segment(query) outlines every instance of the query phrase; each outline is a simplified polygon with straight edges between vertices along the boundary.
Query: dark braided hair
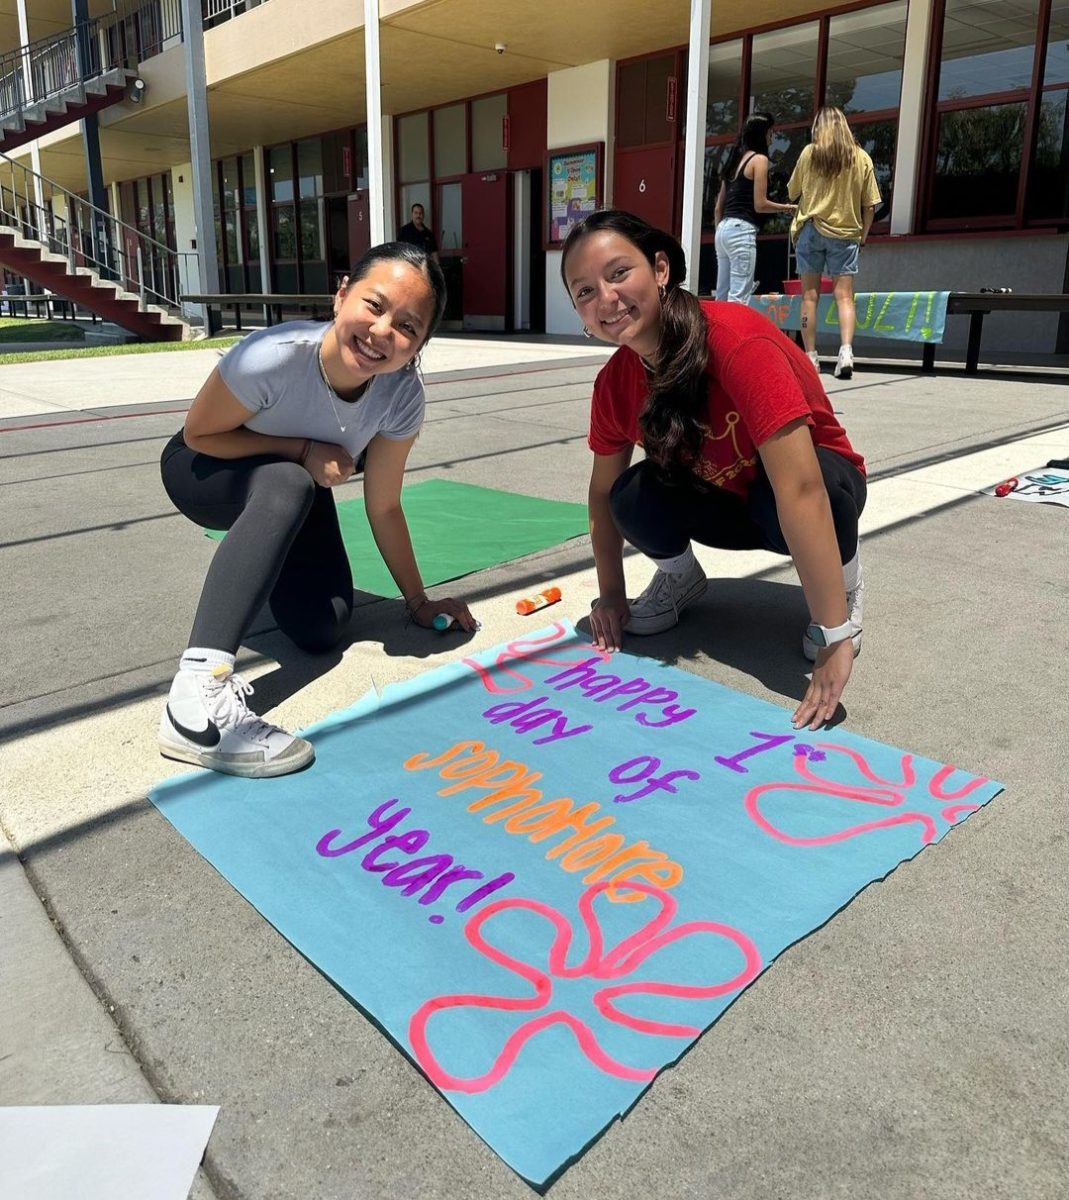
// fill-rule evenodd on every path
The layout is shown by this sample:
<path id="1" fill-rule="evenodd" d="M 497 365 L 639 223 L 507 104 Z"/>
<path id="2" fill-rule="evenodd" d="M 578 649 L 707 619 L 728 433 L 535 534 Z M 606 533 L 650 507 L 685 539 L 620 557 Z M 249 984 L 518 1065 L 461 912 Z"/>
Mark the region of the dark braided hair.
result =
<path id="1" fill-rule="evenodd" d="M 569 254 L 583 238 L 600 231 L 614 232 L 631 242 L 654 267 L 658 252 L 665 254 L 670 269 L 662 300 L 660 337 L 653 371 L 649 378 L 649 395 L 638 421 L 646 456 L 662 467 L 688 466 L 698 458 L 705 433 L 705 417 L 708 406 L 708 333 L 705 317 L 695 296 L 681 286 L 686 273 L 685 253 L 677 239 L 635 215 L 614 208 L 594 212 L 572 228 L 562 247 L 561 274 L 566 287 L 565 265 Z"/>

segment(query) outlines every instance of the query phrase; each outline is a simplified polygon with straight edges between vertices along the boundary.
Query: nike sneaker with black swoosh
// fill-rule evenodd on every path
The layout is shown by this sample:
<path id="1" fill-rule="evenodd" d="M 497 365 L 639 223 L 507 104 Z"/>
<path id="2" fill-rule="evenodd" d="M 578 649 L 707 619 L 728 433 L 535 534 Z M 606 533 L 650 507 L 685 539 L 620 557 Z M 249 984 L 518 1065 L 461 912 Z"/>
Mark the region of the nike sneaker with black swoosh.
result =
<path id="1" fill-rule="evenodd" d="M 159 725 L 159 745 L 162 756 L 229 774 L 253 778 L 273 777 L 297 771 L 313 761 L 315 754 L 312 744 L 264 720 L 248 708 L 245 697 L 253 693 L 253 687 L 226 665 L 220 665 L 209 671 L 180 670 L 175 677 Z"/>

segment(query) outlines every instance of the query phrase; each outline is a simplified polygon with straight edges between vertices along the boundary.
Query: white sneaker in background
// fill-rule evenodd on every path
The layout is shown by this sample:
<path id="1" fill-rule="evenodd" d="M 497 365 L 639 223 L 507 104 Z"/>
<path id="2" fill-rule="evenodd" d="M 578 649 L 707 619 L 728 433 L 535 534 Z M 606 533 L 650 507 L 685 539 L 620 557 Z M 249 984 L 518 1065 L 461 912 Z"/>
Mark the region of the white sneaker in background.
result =
<path id="1" fill-rule="evenodd" d="M 821 374 L 821 360 L 818 352 L 814 350 L 814 351 L 807 352 L 807 357 L 808 356 L 818 374 Z"/>
<path id="2" fill-rule="evenodd" d="M 210 672 L 181 670 L 175 676 L 159 725 L 159 745 L 162 756 L 229 774 L 254 778 L 278 776 L 301 769 L 313 760 L 315 755 L 313 745 L 265 721 L 247 707 L 245 697 L 253 693 L 253 687 L 235 674 L 229 666 L 221 665 Z"/>
<path id="3" fill-rule="evenodd" d="M 844 346 L 840 348 L 836 364 L 833 373 L 835 378 L 848 379 L 852 378 L 854 364 L 852 351 L 851 347 Z"/>
<path id="4" fill-rule="evenodd" d="M 680 612 L 688 604 L 703 595 L 707 587 L 707 577 L 700 564 L 696 560 L 685 574 L 674 575 L 658 570 L 647 587 L 637 599 L 629 603 L 630 617 L 624 627 L 625 631 L 637 635 L 648 635 L 666 631 L 677 624 Z"/>

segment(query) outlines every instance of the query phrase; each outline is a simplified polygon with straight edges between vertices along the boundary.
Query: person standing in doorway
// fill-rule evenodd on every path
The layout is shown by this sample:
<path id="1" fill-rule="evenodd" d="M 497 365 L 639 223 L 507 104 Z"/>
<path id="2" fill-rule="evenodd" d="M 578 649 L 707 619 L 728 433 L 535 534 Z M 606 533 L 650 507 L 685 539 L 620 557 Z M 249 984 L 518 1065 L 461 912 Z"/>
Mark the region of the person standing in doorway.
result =
<path id="1" fill-rule="evenodd" d="M 438 246 L 434 235 L 430 228 L 425 224 L 425 213 L 423 205 L 417 202 L 411 206 L 410 222 L 402 226 L 397 240 L 418 246 L 436 262 L 438 261 Z"/>
<path id="2" fill-rule="evenodd" d="M 774 213 L 793 213 L 797 205 L 774 202 L 768 198 L 768 150 L 772 141 L 774 122 L 771 113 L 752 113 L 746 120 L 725 166 L 715 208 L 717 271 L 716 300 L 748 303 L 755 286 L 756 237 L 768 216 Z"/>
<path id="3" fill-rule="evenodd" d="M 860 247 L 865 244 L 881 197 L 870 156 L 857 144 L 843 111 L 826 105 L 817 112 L 812 128 L 812 142 L 804 148 L 788 184 L 788 196 L 799 204 L 790 230 L 802 287 L 801 328 L 804 348 L 819 373 L 820 361 L 816 346 L 817 305 L 823 273 L 833 277 L 841 342 L 834 373 L 837 378 L 850 379 L 853 371 L 852 345 L 856 322 L 854 278 L 858 271 Z"/>

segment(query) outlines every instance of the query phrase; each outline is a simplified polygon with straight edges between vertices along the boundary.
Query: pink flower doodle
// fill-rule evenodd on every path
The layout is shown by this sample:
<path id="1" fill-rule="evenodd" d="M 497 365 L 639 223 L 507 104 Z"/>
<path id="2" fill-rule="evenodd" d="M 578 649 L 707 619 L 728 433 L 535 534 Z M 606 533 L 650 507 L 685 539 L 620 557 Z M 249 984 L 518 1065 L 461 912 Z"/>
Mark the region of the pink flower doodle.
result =
<path id="1" fill-rule="evenodd" d="M 926 846 L 937 837 L 937 826 L 932 814 L 915 811 L 897 811 L 882 818 L 864 822 L 822 836 L 800 837 L 787 833 L 771 821 L 761 809 L 762 798 L 769 792 L 802 792 L 825 798 L 834 798 L 887 808 L 901 809 L 917 780 L 911 754 L 903 754 L 900 763 L 902 778 L 896 781 L 882 779 L 874 773 L 863 756 L 855 750 L 829 743 L 818 743 L 821 752 L 845 755 L 852 760 L 859 773 L 875 787 L 858 784 L 843 784 L 823 779 L 813 772 L 809 764 L 817 760 L 815 755 L 796 754 L 793 759 L 794 770 L 803 782 L 776 782 L 759 785 L 750 790 L 745 799 L 745 806 L 751 818 L 764 832 L 788 844 L 802 846 L 827 845 L 878 829 L 905 823 L 918 823 L 921 827 L 921 843 Z M 927 782 L 928 795 L 941 806 L 940 817 L 951 824 L 980 807 L 974 803 L 951 803 L 962 799 L 989 781 L 984 777 L 975 777 L 954 792 L 946 790 L 947 781 L 957 768 L 945 764 Z"/>
<path id="2" fill-rule="evenodd" d="M 667 891 L 635 880 L 615 883 L 651 896 L 659 904 L 659 912 L 637 931 L 607 950 L 593 906 L 595 898 L 613 886 L 608 880 L 591 885 L 580 897 L 578 904 L 590 947 L 579 965 L 569 966 L 567 960 L 574 933 L 570 921 L 552 906 L 531 899 L 511 898 L 491 903 L 472 916 L 464 929 L 468 940 L 479 953 L 528 982 L 534 990 L 530 997 L 465 994 L 435 996 L 424 1003 L 410 1019 L 409 1040 L 420 1067 L 438 1089 L 473 1094 L 491 1089 L 507 1075 L 525 1044 L 542 1030 L 559 1023 L 570 1029 L 585 1057 L 605 1073 L 628 1081 L 649 1082 L 661 1068 L 634 1067 L 617 1061 L 603 1049 L 589 1025 L 571 1013 L 552 1006 L 555 979 L 617 980 L 634 972 L 659 949 L 695 934 L 708 933 L 730 940 L 740 951 L 745 964 L 733 978 L 704 987 L 653 981 L 611 984 L 594 991 L 593 1004 L 606 1020 L 650 1036 L 693 1039 L 703 1031 L 700 1027 L 640 1018 L 618 1009 L 616 1000 L 629 995 L 662 996 L 696 1000 L 712 998 L 743 989 L 760 973 L 763 963 L 751 939 L 732 927 L 711 921 L 690 921 L 669 929 L 678 905 Z M 468 1078 L 452 1075 L 442 1067 L 428 1043 L 427 1026 L 433 1015 L 444 1010 L 467 1007 L 542 1014 L 525 1021 L 508 1038 L 487 1072 Z M 528 910 L 546 918 L 556 929 L 548 957 L 548 970 L 529 964 L 486 941 L 482 927 L 496 915 L 510 909 Z"/>
<path id="3" fill-rule="evenodd" d="M 513 668 L 512 663 L 528 663 L 568 668 L 596 656 L 606 663 L 611 659 L 611 653 L 580 643 L 573 643 L 580 650 L 580 657 L 567 659 L 547 657 L 537 652 L 543 648 L 567 642 L 569 632 L 561 622 L 554 622 L 551 632 L 541 637 L 529 636 L 513 640 L 497 654 L 494 666 L 487 667 L 472 658 L 462 658 L 462 662 L 474 670 L 486 690 L 492 694 L 507 695 L 530 689 L 533 685 L 532 678 Z M 515 686 L 506 686 L 495 679 L 495 673 L 505 679 L 515 681 Z"/>

